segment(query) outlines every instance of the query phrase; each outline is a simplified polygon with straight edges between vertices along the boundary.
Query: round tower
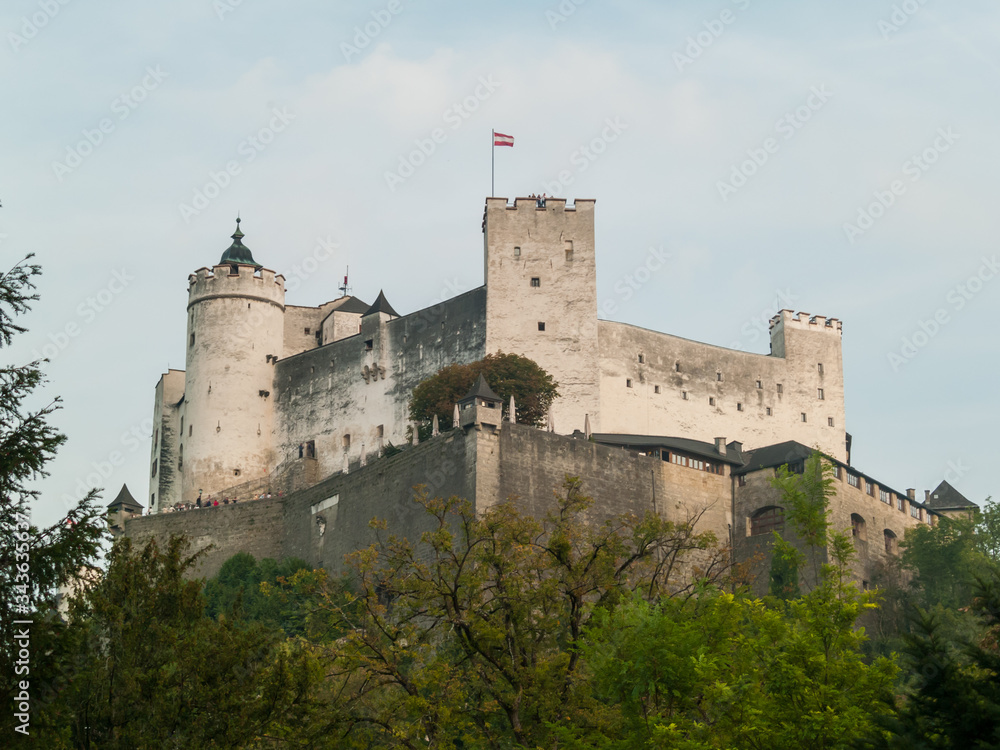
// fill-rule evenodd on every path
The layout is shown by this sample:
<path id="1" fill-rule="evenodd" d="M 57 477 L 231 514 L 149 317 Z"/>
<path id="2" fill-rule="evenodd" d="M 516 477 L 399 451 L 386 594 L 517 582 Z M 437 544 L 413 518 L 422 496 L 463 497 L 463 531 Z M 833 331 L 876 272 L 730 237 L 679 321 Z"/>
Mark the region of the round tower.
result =
<path id="1" fill-rule="evenodd" d="M 273 466 L 272 430 L 274 418 L 272 393 L 274 364 L 283 347 L 284 277 L 256 263 L 244 243 L 238 217 L 232 244 L 212 269 L 202 268 L 189 277 L 188 323 L 187 328 L 185 390 L 179 413 L 177 456 L 183 502 L 194 502 L 200 493 L 206 497 L 234 485 L 265 476 Z"/>

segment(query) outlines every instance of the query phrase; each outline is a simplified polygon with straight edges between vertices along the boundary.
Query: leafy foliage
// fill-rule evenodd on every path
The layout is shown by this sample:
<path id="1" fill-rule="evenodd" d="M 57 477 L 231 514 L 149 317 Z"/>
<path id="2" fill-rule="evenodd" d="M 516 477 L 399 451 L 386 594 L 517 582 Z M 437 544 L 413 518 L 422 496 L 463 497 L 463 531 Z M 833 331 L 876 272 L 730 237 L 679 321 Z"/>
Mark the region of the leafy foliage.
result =
<path id="1" fill-rule="evenodd" d="M 511 502 L 497 505 L 478 515 L 464 500 L 416 497 L 435 522 L 418 547 L 395 536 L 349 557 L 358 587 L 358 607 L 350 613 L 331 601 L 329 611 L 342 619 L 348 634 L 328 650 L 333 693 L 339 696 L 338 730 L 346 735 L 344 747 L 484 747 L 537 746 L 550 740 L 550 724 L 581 717 L 589 707 L 578 647 L 594 611 L 633 596 L 651 599 L 692 596 L 697 578 L 718 579 L 726 573 L 728 554 L 716 547 L 713 535 L 695 533 L 693 522 L 674 525 L 655 516 L 623 518 L 590 526 L 583 520 L 591 501 L 582 494 L 579 480 L 567 479 L 564 494 L 544 522 L 523 516 Z"/>
<path id="2" fill-rule="evenodd" d="M 36 721 L 39 740 L 45 747 L 157 748 L 168 747 L 241 747 L 260 737 L 264 730 L 293 713 L 315 679 L 304 652 L 282 642 L 271 629 L 234 620 L 215 621 L 205 615 L 200 581 L 184 580 L 198 557 L 185 555 L 186 542 L 174 536 L 162 552 L 153 541 L 136 551 L 127 537 L 118 540 L 110 553 L 108 571 L 101 581 L 73 602 L 70 622 L 63 637 L 65 672 L 54 697 Z"/>
<path id="3" fill-rule="evenodd" d="M 518 422 L 538 426 L 543 424 L 550 405 L 558 395 L 558 385 L 549 374 L 533 361 L 520 355 L 500 352 L 486 356 L 483 360 L 465 365 L 454 364 L 446 367 L 414 388 L 410 404 L 411 419 L 428 424 L 436 414 L 442 429 L 451 428 L 454 404 L 465 396 L 482 373 L 491 387 L 504 401 L 504 409 L 507 409 L 510 397 L 514 396 Z"/>
<path id="4" fill-rule="evenodd" d="M 0 370 L 0 702 L 11 707 L 16 685 L 13 620 L 32 619 L 32 642 L 36 655 L 30 671 L 36 685 L 44 685 L 55 678 L 51 671 L 59 667 L 50 656 L 58 650 L 53 646 L 47 652 L 38 649 L 56 639 L 60 626 L 54 615 L 56 590 L 93 565 L 106 534 L 103 512 L 97 505 L 97 491 L 92 491 L 68 512 L 65 519 L 45 529 L 30 523 L 31 504 L 40 494 L 28 484 L 46 474 L 45 468 L 66 440 L 47 421 L 59 407 L 58 397 L 42 408 L 28 408 L 35 391 L 45 383 L 40 360 L 21 365 L 4 365 Z M 27 329 L 15 321 L 37 301 L 33 279 L 42 272 L 29 256 L 0 276 L 0 348 L 9 346 L 15 335 Z M 12 711 L 0 712 L 0 734 L 5 737 L 14 736 Z"/>

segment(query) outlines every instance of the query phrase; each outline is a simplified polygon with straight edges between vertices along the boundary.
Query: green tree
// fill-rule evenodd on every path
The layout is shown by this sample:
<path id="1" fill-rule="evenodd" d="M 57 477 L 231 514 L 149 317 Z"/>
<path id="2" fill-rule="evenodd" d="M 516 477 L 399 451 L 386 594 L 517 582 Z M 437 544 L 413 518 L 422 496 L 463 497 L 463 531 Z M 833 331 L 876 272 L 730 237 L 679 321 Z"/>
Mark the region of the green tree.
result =
<path id="1" fill-rule="evenodd" d="M 357 607 L 346 612 L 333 600 L 329 609 L 343 619 L 346 635 L 328 648 L 329 694 L 337 697 L 335 712 L 324 715 L 321 732 L 314 724 L 310 738 L 337 732 L 346 737 L 343 747 L 531 747 L 551 745 L 551 725 L 580 719 L 595 709 L 581 665 L 579 646 L 595 607 L 609 607 L 634 595 L 651 598 L 692 596 L 697 578 L 719 579 L 728 569 L 728 551 L 718 549 L 713 535 L 695 533 L 695 521 L 676 525 L 652 515 L 587 524 L 589 504 L 577 479 L 569 479 L 551 514 L 541 521 L 522 515 L 512 503 L 500 503 L 480 514 L 460 499 L 416 498 L 432 518 L 434 529 L 424 534 L 419 546 L 395 537 L 350 556 L 357 587 Z"/>
<path id="2" fill-rule="evenodd" d="M 550 405 L 558 395 L 558 387 L 552 377 L 534 361 L 520 355 L 497 352 L 479 361 L 464 365 L 449 365 L 414 388 L 410 403 L 411 419 L 428 424 L 436 414 L 442 429 L 451 428 L 454 404 L 466 395 L 482 372 L 493 390 L 503 399 L 505 411 L 511 396 L 515 399 L 518 422 L 538 426 L 543 424 Z"/>
<path id="3" fill-rule="evenodd" d="M 220 622 L 205 616 L 201 581 L 186 579 L 198 557 L 185 554 L 186 541 L 174 536 L 161 552 L 155 541 L 136 551 L 128 537 L 117 540 L 109 556 L 107 572 L 101 581 L 71 602 L 69 625 L 64 636 L 66 672 L 55 696 L 38 718 L 37 738 L 43 747 L 102 748 L 243 747 L 266 735 L 273 726 L 280 726 L 301 708 L 316 676 L 304 651 L 282 641 L 271 628 L 230 618 Z"/>
<path id="4" fill-rule="evenodd" d="M 911 596 L 915 596 L 919 605 L 926 608 L 938 605 L 953 611 L 968 606 L 971 601 L 974 581 L 974 573 L 984 559 L 977 549 L 975 522 L 971 519 L 942 516 L 934 526 L 920 524 L 908 530 L 901 544 L 903 566 L 912 573 Z"/>
<path id="5" fill-rule="evenodd" d="M 993 567 L 975 582 L 970 614 L 979 624 L 976 637 L 957 639 L 935 614 L 917 610 L 913 613 L 914 622 L 911 631 L 903 636 L 905 662 L 911 677 L 909 689 L 897 717 L 887 717 L 882 726 L 889 733 L 880 732 L 871 742 L 871 746 L 888 750 L 985 750 L 1000 747 L 1000 579 L 1000 573 Z"/>
<path id="6" fill-rule="evenodd" d="M 18 683 L 26 676 L 14 650 L 14 632 L 25 627 L 12 625 L 15 620 L 31 620 L 31 693 L 35 708 L 45 699 L 50 684 L 57 679 L 58 664 L 52 659 L 61 627 L 54 614 L 57 589 L 94 564 L 106 534 L 103 510 L 97 506 L 97 491 L 91 491 L 57 523 L 45 529 L 30 522 L 31 505 L 40 495 L 29 483 L 46 475 L 45 467 L 67 439 L 49 424 L 49 418 L 59 407 L 59 398 L 40 408 L 31 407 L 35 391 L 45 383 L 40 360 L 21 365 L 4 365 L 0 370 L 0 700 L 6 708 L 13 705 Z M 14 336 L 27 330 L 15 320 L 29 311 L 36 299 L 33 279 L 40 274 L 40 266 L 30 263 L 31 254 L 0 277 L 0 349 L 10 345 Z M 15 738 L 14 725 L 24 726 L 8 709 L 0 713 L 0 735 Z"/>
<path id="7" fill-rule="evenodd" d="M 298 558 L 287 558 L 280 561 L 268 558 L 258 561 L 247 552 L 240 552 L 227 560 L 221 567 L 217 575 L 205 582 L 206 614 L 216 619 L 227 616 L 243 617 L 252 622 L 259 622 L 282 631 L 287 635 L 305 635 L 305 602 L 287 584 L 298 571 L 311 571 L 310 565 Z"/>
<path id="8" fill-rule="evenodd" d="M 859 649 L 865 635 L 855 624 L 860 614 L 873 605 L 871 597 L 840 576 L 834 566 L 824 566 L 819 585 L 807 594 L 775 608 L 746 594 L 709 590 L 688 600 L 632 601 L 617 610 L 599 612 L 580 650 L 592 673 L 597 709 L 592 722 L 563 726 L 561 748 L 660 748 L 758 750 L 845 749 L 869 735 L 882 717 L 891 714 L 896 668 L 888 658 L 866 663 Z"/>

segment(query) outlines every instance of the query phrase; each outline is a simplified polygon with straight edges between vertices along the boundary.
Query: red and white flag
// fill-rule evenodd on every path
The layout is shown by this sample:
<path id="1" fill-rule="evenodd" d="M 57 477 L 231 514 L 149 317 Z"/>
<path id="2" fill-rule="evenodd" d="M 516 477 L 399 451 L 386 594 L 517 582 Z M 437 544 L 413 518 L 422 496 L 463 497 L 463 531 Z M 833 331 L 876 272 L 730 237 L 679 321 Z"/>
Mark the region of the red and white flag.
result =
<path id="1" fill-rule="evenodd" d="M 502 134 L 494 131 L 494 146 L 508 146 L 512 147 L 514 144 L 514 137 L 509 135 Z"/>

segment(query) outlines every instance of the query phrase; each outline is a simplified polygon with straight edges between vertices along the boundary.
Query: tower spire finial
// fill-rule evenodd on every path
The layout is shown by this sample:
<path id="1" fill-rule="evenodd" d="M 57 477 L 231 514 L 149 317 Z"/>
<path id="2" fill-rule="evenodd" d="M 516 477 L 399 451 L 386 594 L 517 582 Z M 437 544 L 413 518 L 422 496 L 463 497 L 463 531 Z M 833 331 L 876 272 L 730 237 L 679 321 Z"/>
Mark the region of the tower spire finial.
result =
<path id="1" fill-rule="evenodd" d="M 245 236 L 240 227 L 241 219 L 238 212 L 235 231 L 231 236 L 233 243 L 225 252 L 222 257 L 219 264 L 234 264 L 250 265 L 259 268 L 260 264 L 256 263 L 249 248 L 244 245 L 242 241 L 243 237 Z"/>

